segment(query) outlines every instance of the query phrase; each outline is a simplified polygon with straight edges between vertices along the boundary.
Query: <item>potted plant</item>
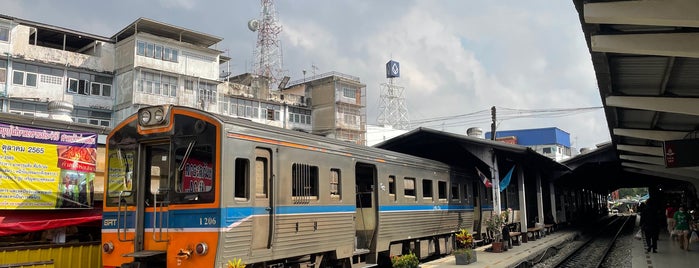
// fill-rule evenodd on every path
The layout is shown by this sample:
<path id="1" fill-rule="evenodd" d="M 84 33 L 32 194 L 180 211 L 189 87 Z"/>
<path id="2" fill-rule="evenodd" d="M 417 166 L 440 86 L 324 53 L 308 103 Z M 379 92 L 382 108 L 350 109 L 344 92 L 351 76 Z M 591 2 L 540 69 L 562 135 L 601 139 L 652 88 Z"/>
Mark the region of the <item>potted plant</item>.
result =
<path id="1" fill-rule="evenodd" d="M 398 256 L 392 256 L 391 259 L 392 267 L 395 268 L 418 268 L 419 262 L 419 261 L 416 255 L 412 253 L 408 253 L 410 254 L 406 254 Z"/>
<path id="2" fill-rule="evenodd" d="M 473 248 L 473 235 L 466 230 L 462 228 L 456 235 L 456 248 L 454 252 L 456 263 L 458 265 L 465 265 L 477 261 L 476 251 Z"/>
<path id="3" fill-rule="evenodd" d="M 486 219 L 486 226 L 493 234 L 494 241 L 492 243 L 491 247 L 492 251 L 497 253 L 502 251 L 502 243 L 503 245 L 502 236 L 502 231 L 506 221 L 508 217 L 508 213 L 506 210 L 498 214 L 493 213 L 490 218 Z"/>

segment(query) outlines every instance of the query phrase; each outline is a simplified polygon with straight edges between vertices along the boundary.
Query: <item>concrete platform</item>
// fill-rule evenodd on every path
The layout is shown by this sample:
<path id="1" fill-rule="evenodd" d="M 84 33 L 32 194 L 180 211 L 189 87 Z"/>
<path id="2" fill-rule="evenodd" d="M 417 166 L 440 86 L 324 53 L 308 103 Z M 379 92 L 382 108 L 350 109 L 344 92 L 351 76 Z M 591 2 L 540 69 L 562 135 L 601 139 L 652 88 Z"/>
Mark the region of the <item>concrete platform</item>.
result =
<path id="1" fill-rule="evenodd" d="M 454 256 L 448 256 L 429 262 L 420 264 L 420 268 L 445 267 L 514 267 L 525 261 L 532 259 L 542 254 L 547 249 L 571 240 L 577 235 L 577 231 L 571 230 L 559 230 L 534 241 L 529 241 L 518 246 L 514 246 L 506 252 L 498 253 L 486 252 L 485 250 L 491 245 L 484 246 L 476 249 L 477 253 L 477 261 L 466 266 L 460 265 L 456 266 Z"/>
<path id="2" fill-rule="evenodd" d="M 658 243 L 658 253 L 646 253 L 645 246 L 645 241 L 642 239 L 634 239 L 632 250 L 632 267 L 636 268 L 669 267 L 695 267 L 699 266 L 699 243 L 691 243 L 688 251 L 680 249 L 678 241 L 671 240 L 667 231 L 661 231 Z"/>

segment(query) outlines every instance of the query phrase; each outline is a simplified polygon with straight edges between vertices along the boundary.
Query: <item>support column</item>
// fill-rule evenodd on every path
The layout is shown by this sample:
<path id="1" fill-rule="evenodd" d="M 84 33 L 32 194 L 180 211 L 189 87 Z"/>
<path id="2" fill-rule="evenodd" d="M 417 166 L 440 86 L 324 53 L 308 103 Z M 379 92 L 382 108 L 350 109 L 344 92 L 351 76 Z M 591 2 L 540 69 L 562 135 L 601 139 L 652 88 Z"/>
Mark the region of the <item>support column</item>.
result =
<path id="1" fill-rule="evenodd" d="M 543 207 L 543 197 L 542 192 L 541 175 L 539 171 L 537 171 L 536 174 L 536 184 L 537 204 L 537 213 L 538 219 L 537 223 L 543 223 L 544 212 Z"/>
<path id="2" fill-rule="evenodd" d="M 527 219 L 527 206 L 526 202 L 524 177 L 524 173 L 523 168 L 517 168 L 517 183 L 519 200 L 520 212 L 520 225 L 521 229 L 519 231 L 523 233 L 522 239 L 526 239 Z M 522 240 L 525 241 L 527 240 Z"/>
<path id="3" fill-rule="evenodd" d="M 492 177 L 493 175 L 492 181 L 493 203 L 493 213 L 496 215 L 500 215 L 501 211 L 500 189 L 499 182 L 500 184 L 498 169 L 497 161 L 497 157 L 494 150 L 492 151 L 493 165 L 491 171 Z"/>
<path id="4" fill-rule="evenodd" d="M 551 181 L 549 184 L 550 199 L 552 218 L 553 216 L 553 222 L 554 224 L 558 223 L 557 216 L 556 205 L 556 201 L 555 188 L 553 183 Z"/>
<path id="5" fill-rule="evenodd" d="M 566 209 L 567 204 L 566 202 L 566 198 L 565 194 L 563 194 L 560 196 L 561 210 L 561 219 L 560 217 L 561 222 L 567 222 Z"/>

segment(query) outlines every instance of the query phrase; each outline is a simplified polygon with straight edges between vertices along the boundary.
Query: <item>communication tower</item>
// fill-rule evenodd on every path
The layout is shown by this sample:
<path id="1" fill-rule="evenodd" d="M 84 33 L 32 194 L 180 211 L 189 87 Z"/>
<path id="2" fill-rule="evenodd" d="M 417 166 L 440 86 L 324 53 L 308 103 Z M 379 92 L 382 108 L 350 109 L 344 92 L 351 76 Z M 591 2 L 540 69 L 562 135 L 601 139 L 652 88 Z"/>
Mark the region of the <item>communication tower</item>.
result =
<path id="1" fill-rule="evenodd" d="M 281 81 L 284 74 L 282 58 L 282 47 L 278 35 L 282 31 L 282 27 L 278 22 L 276 9 L 273 0 L 261 0 L 261 11 L 259 19 L 253 19 L 248 22 L 248 29 L 258 33 L 256 45 L 253 55 L 254 62 L 253 65 L 253 73 L 270 79 L 269 88 L 275 88 L 277 83 Z"/>
<path id="2" fill-rule="evenodd" d="M 410 128 L 410 123 L 408 117 L 408 111 L 405 102 L 404 87 L 397 85 L 394 80 L 395 79 L 400 77 L 400 67 L 398 62 L 391 60 L 386 64 L 386 76 L 388 80 L 387 83 L 382 83 L 381 88 L 379 110 L 379 115 L 377 121 L 378 125 L 391 126 L 395 129 L 399 129 L 406 130 Z"/>

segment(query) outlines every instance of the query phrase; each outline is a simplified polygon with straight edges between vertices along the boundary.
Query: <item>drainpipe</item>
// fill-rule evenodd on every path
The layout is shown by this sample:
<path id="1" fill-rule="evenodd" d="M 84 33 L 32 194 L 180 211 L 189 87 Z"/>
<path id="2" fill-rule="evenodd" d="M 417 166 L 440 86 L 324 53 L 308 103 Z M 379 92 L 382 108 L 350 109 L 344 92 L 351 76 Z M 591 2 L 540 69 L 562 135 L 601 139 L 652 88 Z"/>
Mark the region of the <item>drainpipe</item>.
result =
<path id="1" fill-rule="evenodd" d="M 8 112 L 9 110 L 9 105 L 8 100 L 9 102 L 8 90 L 9 86 L 10 68 L 10 62 L 11 54 L 7 52 L 4 52 L 7 58 L 6 72 L 4 94 L 3 92 L 3 97 L 5 100 L 0 108 L 3 112 Z"/>

